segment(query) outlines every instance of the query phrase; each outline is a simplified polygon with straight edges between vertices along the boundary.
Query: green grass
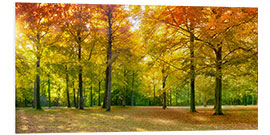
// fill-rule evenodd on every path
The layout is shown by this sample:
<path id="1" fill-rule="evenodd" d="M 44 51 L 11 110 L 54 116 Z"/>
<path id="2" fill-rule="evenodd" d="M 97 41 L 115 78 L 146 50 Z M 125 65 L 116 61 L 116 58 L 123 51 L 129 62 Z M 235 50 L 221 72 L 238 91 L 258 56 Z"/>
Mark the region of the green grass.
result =
<path id="1" fill-rule="evenodd" d="M 56 107 L 50 108 L 45 108 L 42 110 L 35 110 L 31 108 L 16 108 L 16 133 L 45 133 L 68 132 L 109 132 L 132 131 L 172 131 L 195 130 L 241 130 L 258 129 L 258 110 L 257 106 L 250 106 L 224 107 L 223 111 L 225 115 L 219 116 L 213 116 L 214 110 L 208 107 L 207 108 L 199 107 L 196 113 L 190 113 L 188 107 L 170 107 L 165 110 L 158 106 L 132 107 L 119 107 L 113 106 L 111 112 L 107 112 L 99 107 L 87 108 L 83 110 L 79 110 L 72 108 Z"/>

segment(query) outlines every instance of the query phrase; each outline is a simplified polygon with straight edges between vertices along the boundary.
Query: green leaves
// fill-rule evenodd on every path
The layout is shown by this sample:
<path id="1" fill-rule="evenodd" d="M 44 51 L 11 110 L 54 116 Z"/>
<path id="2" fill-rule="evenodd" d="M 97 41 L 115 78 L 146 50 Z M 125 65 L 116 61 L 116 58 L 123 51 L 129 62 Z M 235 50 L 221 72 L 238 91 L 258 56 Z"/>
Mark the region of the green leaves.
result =
<path id="1" fill-rule="evenodd" d="M 180 100 L 187 102 L 189 86 L 188 82 L 192 70 L 190 69 L 191 63 L 195 63 L 196 86 L 198 95 L 206 95 L 212 97 L 214 86 L 212 77 L 221 76 L 221 73 L 216 71 L 217 63 L 222 69 L 223 80 L 225 84 L 224 89 L 228 93 L 226 98 L 233 97 L 236 91 L 241 89 L 240 93 L 249 95 L 253 95 L 257 92 L 258 40 L 258 35 L 257 8 L 213 7 L 162 6 L 116 5 L 105 5 L 28 3 L 16 3 L 16 84 L 21 98 L 24 91 L 22 88 L 31 89 L 33 86 L 34 75 L 36 71 L 35 64 L 38 57 L 41 58 L 41 66 L 38 72 L 43 80 L 49 79 L 48 74 L 53 80 L 52 87 L 53 97 L 63 94 L 62 86 L 64 87 L 65 74 L 69 75 L 71 80 L 75 81 L 75 88 L 77 88 L 78 73 L 82 67 L 83 81 L 90 82 L 94 85 L 105 78 L 105 70 L 108 64 L 106 64 L 108 40 L 108 18 L 106 12 L 109 7 L 112 12 L 112 60 L 108 62 L 113 64 L 112 92 L 116 93 L 114 100 L 118 100 L 117 98 L 121 92 L 135 90 L 139 100 L 143 102 L 153 98 L 154 86 L 156 91 L 156 99 L 161 93 L 162 81 L 163 77 L 168 76 L 166 83 L 166 90 L 172 90 L 176 92 L 182 92 L 185 96 Z M 219 48 L 223 48 L 220 54 L 222 59 L 217 59 L 217 52 Z M 132 82 L 132 73 L 135 73 L 133 88 L 131 88 Z M 194 53 L 194 57 L 190 55 L 191 46 L 193 46 Z M 248 82 L 235 83 L 248 78 Z M 194 35 L 194 42 L 191 43 L 191 35 Z M 89 84 L 85 82 L 84 86 L 89 88 Z M 66 99 L 60 99 L 62 103 Z M 32 95 L 26 92 L 28 96 Z"/>

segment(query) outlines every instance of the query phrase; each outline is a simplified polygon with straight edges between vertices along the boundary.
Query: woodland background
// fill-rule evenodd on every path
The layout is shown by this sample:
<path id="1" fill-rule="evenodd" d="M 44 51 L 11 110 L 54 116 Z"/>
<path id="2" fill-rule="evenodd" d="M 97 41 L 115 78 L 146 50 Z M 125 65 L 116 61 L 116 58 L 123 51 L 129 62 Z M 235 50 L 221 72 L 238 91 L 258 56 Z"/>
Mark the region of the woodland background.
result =
<path id="1" fill-rule="evenodd" d="M 257 104 L 258 85 L 257 81 L 258 53 L 258 47 L 257 8 L 202 7 L 148 6 L 102 5 L 67 4 L 36 4 L 16 3 L 16 106 L 33 106 L 39 109 L 43 106 L 73 106 L 82 109 L 86 106 L 101 105 L 109 111 L 111 105 L 163 105 L 164 110 L 167 105 L 190 105 L 190 111 L 195 112 L 195 105 L 215 105 L 215 114 L 222 114 L 221 105 L 240 105 Z"/>

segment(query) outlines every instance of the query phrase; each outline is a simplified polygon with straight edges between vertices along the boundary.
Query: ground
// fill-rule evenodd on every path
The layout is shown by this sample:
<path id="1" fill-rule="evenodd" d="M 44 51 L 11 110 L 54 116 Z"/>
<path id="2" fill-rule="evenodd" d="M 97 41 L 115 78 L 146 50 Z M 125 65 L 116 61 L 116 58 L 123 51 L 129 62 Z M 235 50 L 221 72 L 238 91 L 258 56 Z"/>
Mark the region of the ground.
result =
<path id="1" fill-rule="evenodd" d="M 197 107 L 197 113 L 190 113 L 188 107 L 168 107 L 165 111 L 159 106 L 153 106 L 121 107 L 113 106 L 111 112 L 107 112 L 99 107 L 86 108 L 83 110 L 79 110 L 72 108 L 59 107 L 45 108 L 42 110 L 35 110 L 31 108 L 16 108 L 16 133 L 40 133 L 73 132 L 108 132 L 131 131 L 172 131 L 195 130 L 241 130 L 258 129 L 258 106 L 228 106 L 223 107 L 223 111 L 224 115 L 218 116 L 213 115 L 214 111 L 211 107 Z"/>

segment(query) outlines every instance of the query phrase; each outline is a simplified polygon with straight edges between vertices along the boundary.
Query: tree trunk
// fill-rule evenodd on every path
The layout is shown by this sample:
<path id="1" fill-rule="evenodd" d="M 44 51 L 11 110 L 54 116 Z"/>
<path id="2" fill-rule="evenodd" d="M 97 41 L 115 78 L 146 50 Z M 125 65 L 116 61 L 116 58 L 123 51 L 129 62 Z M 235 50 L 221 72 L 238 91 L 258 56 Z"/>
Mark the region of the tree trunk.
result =
<path id="1" fill-rule="evenodd" d="M 204 107 L 208 106 L 207 105 L 207 98 L 208 97 L 204 96 L 203 103 Z"/>
<path id="2" fill-rule="evenodd" d="M 131 97 L 131 106 L 134 106 L 134 81 L 135 75 L 133 70 L 132 86 Z"/>
<path id="3" fill-rule="evenodd" d="M 90 107 L 94 106 L 93 105 L 93 97 L 92 88 L 92 84 L 91 82 L 90 95 Z"/>
<path id="4" fill-rule="evenodd" d="M 190 95 L 190 91 L 188 89 L 187 93 L 188 97 L 187 100 L 187 104 L 190 105 L 190 97 L 189 99 Z"/>
<path id="5" fill-rule="evenodd" d="M 67 101 L 67 107 L 70 108 L 71 107 L 70 102 L 69 89 L 69 78 L 68 73 L 67 69 L 68 70 L 66 65 L 66 87 Z"/>
<path id="6" fill-rule="evenodd" d="M 34 99 L 32 104 L 33 108 L 36 108 L 36 79 L 34 82 L 34 90 L 33 95 L 34 93 Z"/>
<path id="7" fill-rule="evenodd" d="M 254 105 L 254 96 L 252 94 L 252 105 Z"/>
<path id="8" fill-rule="evenodd" d="M 39 56 L 36 64 L 36 65 L 38 72 L 37 70 L 36 79 L 36 94 L 35 92 L 36 96 L 36 107 L 35 105 L 36 109 L 41 109 L 40 98 L 40 78 L 39 74 L 40 64 L 40 60 Z"/>
<path id="9" fill-rule="evenodd" d="M 123 100 L 122 101 L 122 106 L 125 107 L 126 105 L 126 95 L 127 87 L 125 87 L 122 95 L 123 99 L 122 97 Z"/>
<path id="10" fill-rule="evenodd" d="M 98 102 L 98 106 L 101 106 L 100 93 L 101 88 L 100 90 L 101 81 L 99 81 L 99 89 Z"/>
<path id="11" fill-rule="evenodd" d="M 168 107 L 167 106 L 166 99 L 167 101 L 166 96 L 166 88 L 165 90 L 166 80 L 167 76 L 164 76 L 163 79 L 163 87 L 162 85 L 163 93 L 163 108 L 164 110 Z M 162 72 L 164 75 L 164 70 Z"/>
<path id="12" fill-rule="evenodd" d="M 74 86 L 74 81 L 73 84 L 73 100 L 74 106 L 76 109 L 77 104 L 76 106 L 76 92 Z"/>
<path id="13" fill-rule="evenodd" d="M 172 104 L 172 89 L 170 89 L 170 107 Z"/>
<path id="14" fill-rule="evenodd" d="M 176 88 L 175 98 L 176 100 L 176 104 L 175 104 L 177 107 L 178 103 L 178 93 Z"/>
<path id="15" fill-rule="evenodd" d="M 215 88 L 215 98 L 214 109 L 216 109 L 217 103 L 217 98 L 218 100 L 217 93 L 217 88 L 216 86 Z M 215 85 L 217 86 L 217 84 Z M 216 81 L 216 83 L 217 83 L 217 82 Z"/>
<path id="16" fill-rule="evenodd" d="M 131 93 L 131 106 L 134 106 L 134 90 L 132 90 Z"/>
<path id="17" fill-rule="evenodd" d="M 79 89 L 77 89 L 77 102 L 76 107 L 78 110 L 80 102 L 79 101 L 79 92 L 80 94 Z"/>
<path id="18" fill-rule="evenodd" d="M 37 34 L 37 45 L 36 47 L 37 51 L 37 55 L 36 70 L 37 74 L 36 75 L 36 90 L 35 88 L 36 92 L 35 91 L 36 99 L 35 97 L 36 101 L 36 106 L 35 104 L 36 109 L 41 109 L 40 98 L 40 75 L 39 77 L 40 71 L 40 58 L 41 60 L 40 56 L 41 58 L 40 47 L 40 36 L 41 35 Z"/>
<path id="19" fill-rule="evenodd" d="M 86 91 L 83 87 L 83 107 L 85 107 L 85 103 L 84 102 L 86 98 L 85 90 Z"/>
<path id="20" fill-rule="evenodd" d="M 105 86 L 104 95 L 103 104 L 102 108 L 106 108 L 107 101 L 107 97 L 108 83 L 107 79 L 108 77 L 108 66 L 106 69 L 106 73 Z"/>
<path id="21" fill-rule="evenodd" d="M 152 85 L 154 85 L 153 88 L 153 89 L 154 94 L 153 92 L 154 96 L 153 102 L 155 103 L 153 103 L 155 106 L 156 102 L 155 100 L 156 96 L 155 89 L 155 84 Z"/>
<path id="22" fill-rule="evenodd" d="M 111 8 L 110 6 L 107 12 L 108 20 L 108 34 L 109 38 L 108 45 L 107 60 L 108 68 L 107 66 L 108 71 L 107 82 L 108 83 L 107 90 L 108 88 L 107 93 L 107 104 L 106 108 L 107 107 L 106 111 L 110 111 L 111 109 L 111 78 L 112 66 L 111 62 L 112 52 L 112 30 L 111 32 L 112 26 L 111 20 L 112 18 L 112 13 Z"/>
<path id="23" fill-rule="evenodd" d="M 48 79 L 48 100 L 49 104 L 48 102 L 49 107 L 51 107 L 51 98 L 50 85 L 50 79 Z"/>
<path id="24" fill-rule="evenodd" d="M 215 51 L 216 53 L 216 74 L 217 72 L 216 77 L 216 87 L 215 91 L 216 97 L 216 102 L 215 113 L 213 114 L 218 115 L 223 115 L 222 110 L 222 102 L 221 104 L 222 98 L 221 99 L 222 95 L 222 66 L 221 68 L 222 64 L 222 48 L 219 43 L 217 51 Z"/>
<path id="25" fill-rule="evenodd" d="M 248 98 L 246 94 L 245 93 L 243 100 L 244 98 L 244 105 L 247 106 L 248 102 Z"/>
<path id="26" fill-rule="evenodd" d="M 164 91 L 163 94 L 163 108 L 164 110 L 168 107 L 167 106 L 166 99 L 167 101 L 166 96 L 166 91 Z"/>
<path id="27" fill-rule="evenodd" d="M 96 103 L 96 98 L 94 98 L 93 100 L 93 104 L 95 107 Z"/>
<path id="28" fill-rule="evenodd" d="M 24 96 L 24 107 L 27 107 L 27 100 Z"/>
<path id="29" fill-rule="evenodd" d="M 190 74 L 191 78 L 190 81 L 191 79 L 190 84 L 191 88 L 190 103 L 190 112 L 196 112 L 195 105 L 195 67 L 194 58 L 195 60 L 194 53 L 194 35 L 192 32 L 190 35 L 190 60 L 191 58 L 190 63 Z"/>
<path id="30" fill-rule="evenodd" d="M 80 100 L 79 108 L 82 109 L 84 109 L 83 102 L 84 102 L 83 99 L 83 86 L 82 73 L 82 69 L 81 64 L 79 67 L 79 72 L 78 76 L 79 80 L 79 86 Z M 78 55 L 79 63 L 80 63 L 81 55 L 81 45 L 82 44 L 78 43 Z M 80 35 L 80 31 L 79 30 L 77 34 L 78 36 Z M 79 43 L 81 40 L 81 38 L 79 37 Z"/>

